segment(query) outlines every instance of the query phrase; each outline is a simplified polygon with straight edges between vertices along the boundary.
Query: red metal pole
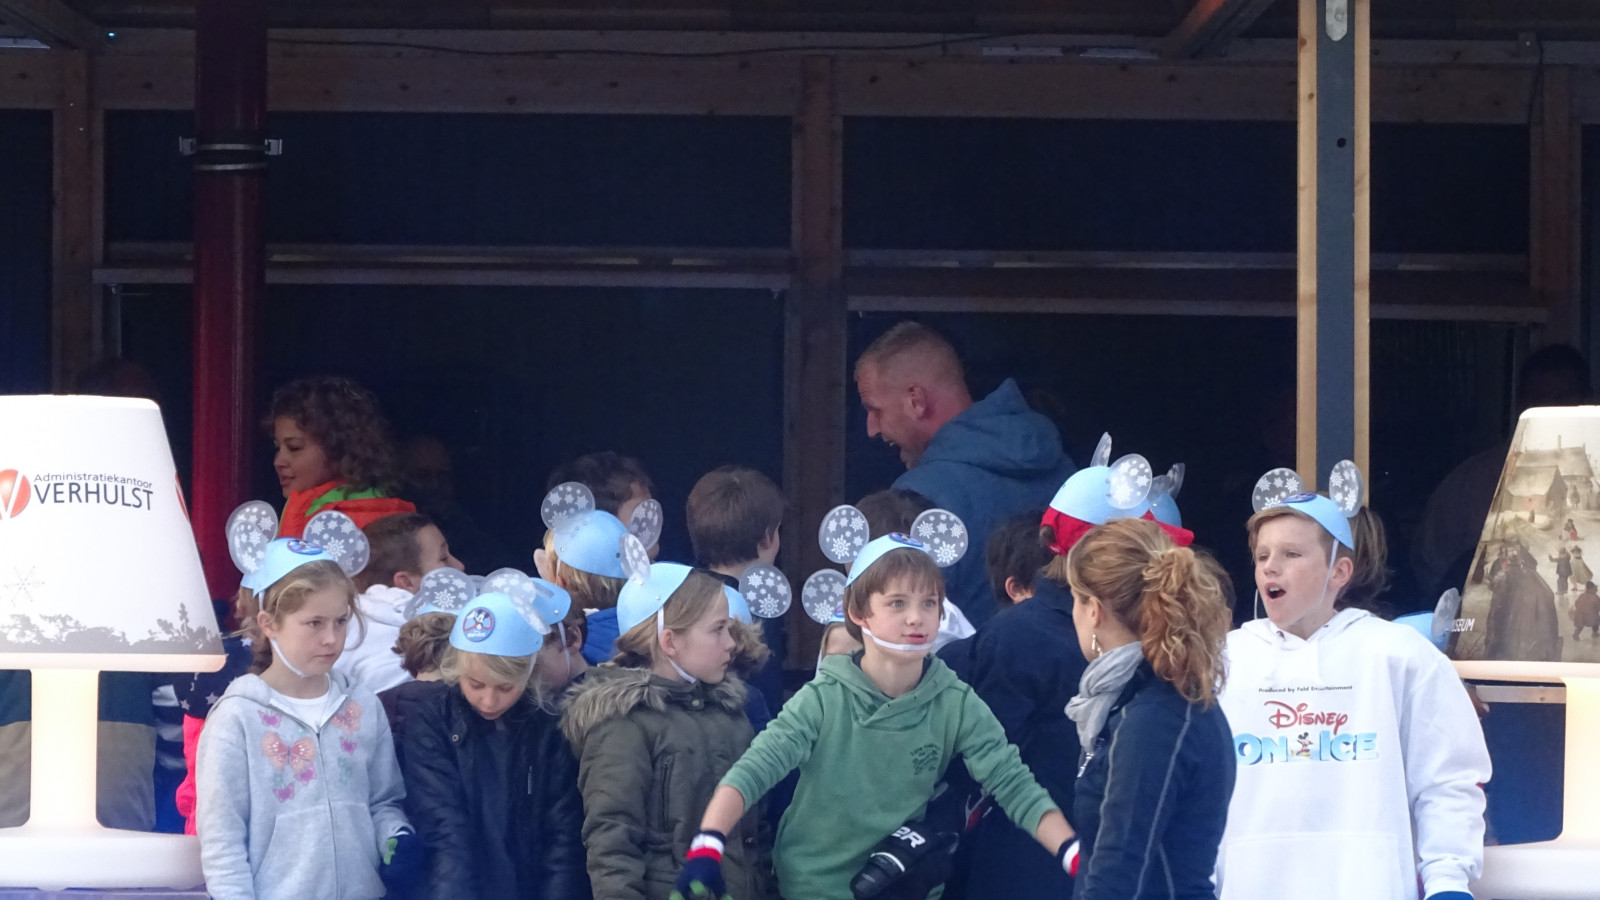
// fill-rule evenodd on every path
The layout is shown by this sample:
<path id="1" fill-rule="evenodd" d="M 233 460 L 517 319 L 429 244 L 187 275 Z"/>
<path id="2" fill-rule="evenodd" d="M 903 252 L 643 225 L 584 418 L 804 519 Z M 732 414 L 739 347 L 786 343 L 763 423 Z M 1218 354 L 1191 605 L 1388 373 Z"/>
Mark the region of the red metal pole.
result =
<path id="1" fill-rule="evenodd" d="M 196 120 L 193 312 L 194 342 L 194 413 L 192 519 L 213 598 L 233 596 L 240 577 L 231 562 L 223 529 L 230 511 L 248 497 L 252 448 L 258 439 L 252 408 L 257 299 L 264 283 L 262 192 L 265 167 L 266 59 L 267 38 L 264 0 L 199 0 L 196 12 Z"/>

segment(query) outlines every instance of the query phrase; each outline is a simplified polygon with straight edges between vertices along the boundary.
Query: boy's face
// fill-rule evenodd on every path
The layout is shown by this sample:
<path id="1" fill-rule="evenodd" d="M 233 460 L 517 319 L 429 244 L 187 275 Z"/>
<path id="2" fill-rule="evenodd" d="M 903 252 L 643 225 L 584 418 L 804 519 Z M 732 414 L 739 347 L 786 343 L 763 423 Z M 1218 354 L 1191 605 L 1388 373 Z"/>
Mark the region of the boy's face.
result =
<path id="1" fill-rule="evenodd" d="M 526 682 L 507 682 L 496 676 L 478 657 L 469 659 L 460 676 L 458 686 L 463 696 L 481 717 L 490 721 L 496 720 L 518 701 L 526 689 Z"/>
<path id="2" fill-rule="evenodd" d="M 1301 515 L 1283 515 L 1263 521 L 1257 531 L 1254 550 L 1256 586 L 1269 618 L 1277 628 L 1306 639 L 1331 618 L 1335 600 L 1351 576 L 1352 564 L 1348 557 L 1336 560 L 1330 575 L 1328 538 L 1319 524 Z"/>
<path id="3" fill-rule="evenodd" d="M 395 586 L 415 593 L 419 589 L 422 578 L 428 573 L 440 568 L 452 568 L 458 571 L 464 571 L 464 566 L 451 552 L 447 542 L 441 531 L 436 526 L 428 525 L 419 530 L 415 537 L 418 548 L 418 557 L 419 563 L 416 571 L 398 571 L 395 576 Z"/>
<path id="4" fill-rule="evenodd" d="M 909 576 L 891 580 L 885 590 L 869 596 L 869 613 L 865 618 L 849 613 L 853 621 L 879 639 L 889 643 L 924 646 L 930 650 L 937 632 L 942 612 L 942 597 L 933 585 L 917 585 Z M 915 657 L 923 655 L 926 651 L 907 651 L 884 648 L 869 640 L 865 645 L 869 652 L 879 651 L 898 656 Z"/>

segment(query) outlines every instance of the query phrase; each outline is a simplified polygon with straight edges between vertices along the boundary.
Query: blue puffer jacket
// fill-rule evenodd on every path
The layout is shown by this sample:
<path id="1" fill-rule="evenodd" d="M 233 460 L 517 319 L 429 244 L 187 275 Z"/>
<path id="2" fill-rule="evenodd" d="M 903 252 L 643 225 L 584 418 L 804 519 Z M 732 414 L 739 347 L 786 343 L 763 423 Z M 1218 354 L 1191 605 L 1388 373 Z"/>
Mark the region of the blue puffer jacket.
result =
<path id="1" fill-rule="evenodd" d="M 1076 824 L 1082 848 L 1074 895 L 1075 900 L 1215 900 L 1211 879 L 1236 775 L 1231 729 L 1219 705 L 1205 709 L 1186 700 L 1171 683 L 1156 677 L 1148 662 L 1143 662 L 1119 697 L 1077 780 L 1075 792 Z"/>
<path id="2" fill-rule="evenodd" d="M 1016 606 L 1000 611 L 971 638 L 945 646 L 939 656 L 987 703 L 1036 779 L 1069 818 L 1073 818 L 1073 787 L 1080 750 L 1075 724 L 1065 716 L 1064 706 L 1076 694 L 1087 662 L 1081 652 L 1071 615 L 1073 599 L 1067 590 L 1041 575 L 1036 581 L 1036 595 Z M 955 876 L 966 885 L 963 896 L 988 900 L 1030 900 L 1041 897 L 1067 897 L 1073 885 L 1054 858 L 1034 839 L 1000 814 L 990 813 L 963 840 L 971 849 L 960 857 L 969 864 Z M 960 767 L 951 767 L 950 790 L 966 794 L 968 807 L 978 789 Z"/>
<path id="3" fill-rule="evenodd" d="M 946 593 L 975 626 L 981 626 L 994 612 L 993 595 L 987 584 L 983 549 L 989 535 L 1004 518 L 1047 504 L 1075 467 L 1063 450 L 1058 431 L 1048 418 L 1030 408 L 1014 380 L 1008 378 L 999 388 L 949 421 L 935 434 L 917 465 L 896 479 L 893 488 L 917 492 L 937 506 L 954 512 L 965 522 L 972 544 L 963 559 L 945 571 Z"/>

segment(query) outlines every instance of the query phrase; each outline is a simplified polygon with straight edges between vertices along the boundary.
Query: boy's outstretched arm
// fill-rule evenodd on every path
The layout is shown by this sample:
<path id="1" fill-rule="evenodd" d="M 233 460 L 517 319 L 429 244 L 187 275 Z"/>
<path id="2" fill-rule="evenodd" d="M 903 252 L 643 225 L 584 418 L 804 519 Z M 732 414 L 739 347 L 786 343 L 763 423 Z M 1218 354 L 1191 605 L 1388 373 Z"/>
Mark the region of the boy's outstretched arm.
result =
<path id="1" fill-rule="evenodd" d="M 1035 832 L 1035 838 L 1059 860 L 1063 860 L 1063 851 L 1071 852 L 1071 847 L 1076 841 L 1075 832 L 1058 809 L 1051 809 L 1042 816 Z M 1064 866 L 1071 862 L 1064 859 Z M 1073 874 L 1069 868 L 1069 874 Z"/>
<path id="2" fill-rule="evenodd" d="M 726 834 L 741 820 L 746 810 L 746 803 L 739 790 L 729 785 L 723 784 L 717 787 L 703 815 L 700 825 L 701 832 L 709 831 Z"/>
<path id="3" fill-rule="evenodd" d="M 739 790 L 729 785 L 718 785 L 703 815 L 699 832 L 690 845 L 685 864 L 677 878 L 668 900 L 729 900 L 721 868 L 721 860 L 727 835 L 744 815 L 746 807 L 745 799 Z"/>

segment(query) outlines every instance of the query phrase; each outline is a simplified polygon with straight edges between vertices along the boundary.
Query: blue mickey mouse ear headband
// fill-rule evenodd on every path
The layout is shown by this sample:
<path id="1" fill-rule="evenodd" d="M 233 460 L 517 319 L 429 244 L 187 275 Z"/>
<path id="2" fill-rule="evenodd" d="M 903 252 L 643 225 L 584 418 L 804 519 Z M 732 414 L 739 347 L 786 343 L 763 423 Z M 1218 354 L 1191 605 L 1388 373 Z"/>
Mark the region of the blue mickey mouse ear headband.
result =
<path id="1" fill-rule="evenodd" d="M 486 577 L 480 589 L 483 593 L 503 593 L 510 597 L 525 614 L 530 613 L 544 623 L 546 632 L 552 624 L 563 621 L 570 611 L 572 600 L 568 592 L 556 585 L 539 578 L 531 577 L 519 570 L 510 567 L 497 570 Z"/>
<path id="2" fill-rule="evenodd" d="M 819 530 L 819 546 L 830 561 L 849 565 L 849 576 L 834 572 L 842 582 L 836 589 L 841 599 L 844 588 L 886 553 L 899 548 L 918 549 L 928 553 L 941 568 L 952 565 L 963 557 L 971 543 L 965 525 L 955 514 L 943 509 L 927 509 L 913 520 L 910 530 L 914 537 L 896 533 L 868 541 L 869 531 L 866 516 L 853 506 L 841 504 L 826 515 Z M 822 592 L 834 593 L 831 570 L 825 569 L 811 575 L 802 589 L 802 604 L 813 619 L 822 623 L 824 610 L 830 620 L 836 603 L 830 605 Z"/>
<path id="3" fill-rule="evenodd" d="M 1364 481 L 1358 468 L 1350 460 L 1342 460 L 1334 466 L 1329 476 L 1329 492 L 1328 496 L 1307 492 L 1295 471 L 1285 468 L 1272 469 L 1260 478 L 1252 493 L 1252 506 L 1256 512 L 1285 505 L 1313 519 L 1347 549 L 1355 549 L 1349 521 L 1359 511 L 1364 493 Z"/>
<path id="4" fill-rule="evenodd" d="M 241 585 L 259 595 L 269 587 L 301 566 L 315 561 L 333 561 L 348 577 L 358 574 L 366 567 L 370 554 L 370 546 L 365 535 L 346 514 L 336 511 L 323 511 L 308 521 L 303 537 L 276 539 L 277 524 L 276 515 L 269 504 L 258 500 L 246 502 L 231 513 L 225 527 L 231 557 L 243 575 Z"/>
<path id="5" fill-rule="evenodd" d="M 425 613 L 440 612 L 457 615 L 478 596 L 478 590 L 471 577 L 453 568 L 443 567 L 429 572 L 423 577 L 417 591 L 407 605 L 404 612 L 408 620 Z"/>
<path id="6" fill-rule="evenodd" d="M 543 633 L 549 629 L 537 616 L 532 616 L 511 597 L 502 593 L 490 592 L 475 597 L 458 615 L 450 635 L 450 646 L 462 651 L 505 657 L 527 657 L 536 654 L 543 645 Z"/>
<path id="7" fill-rule="evenodd" d="M 813 621 L 825 625 L 835 621 L 842 621 L 842 610 L 843 596 L 846 585 L 845 574 L 833 569 L 821 569 L 811 575 L 803 585 L 801 595 L 802 606 Z"/>
<path id="8" fill-rule="evenodd" d="M 792 604 L 792 588 L 786 576 L 774 566 L 763 564 L 748 567 L 741 576 L 739 589 L 724 586 L 730 602 L 730 616 L 745 624 L 753 624 L 752 616 L 768 619 L 776 618 L 785 614 Z"/>

